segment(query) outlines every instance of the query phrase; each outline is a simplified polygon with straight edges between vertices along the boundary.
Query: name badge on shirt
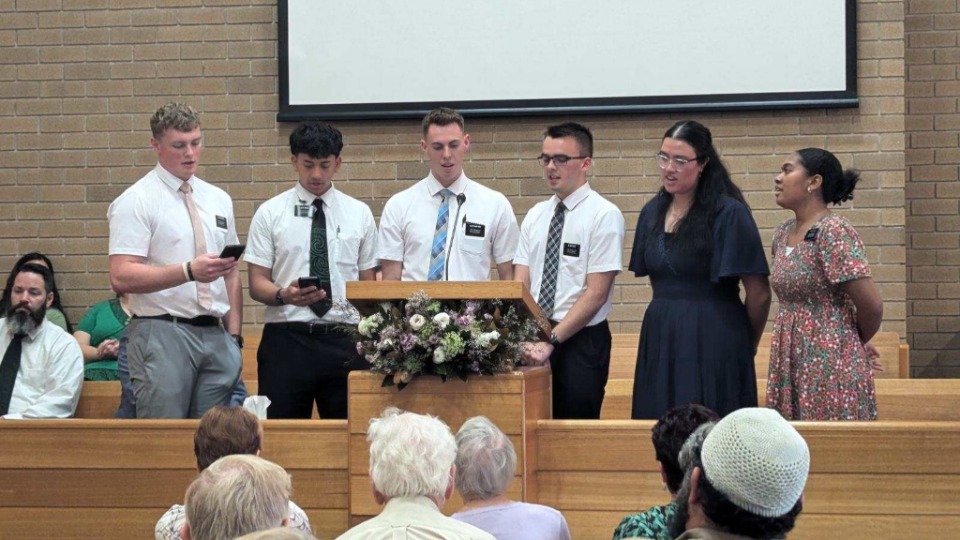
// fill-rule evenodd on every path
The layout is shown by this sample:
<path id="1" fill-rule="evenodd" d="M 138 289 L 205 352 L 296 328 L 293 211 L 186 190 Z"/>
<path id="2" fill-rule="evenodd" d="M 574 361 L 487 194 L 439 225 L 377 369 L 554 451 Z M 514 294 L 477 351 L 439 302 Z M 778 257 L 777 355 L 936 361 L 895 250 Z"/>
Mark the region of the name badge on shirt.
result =
<path id="1" fill-rule="evenodd" d="M 300 204 L 295 207 L 295 217 L 303 217 L 313 219 L 316 209 L 313 205 Z"/>
<path id="2" fill-rule="evenodd" d="M 565 243 L 563 247 L 563 253 L 565 256 L 580 257 L 580 245 L 578 244 Z"/>
<path id="3" fill-rule="evenodd" d="M 219 228 L 223 229 L 227 229 L 228 228 L 227 224 L 227 220 L 226 217 L 220 216 L 215 216 L 216 222 L 216 226 Z"/>
<path id="4" fill-rule="evenodd" d="M 819 228 L 813 228 L 808 231 L 804 237 L 804 241 L 810 241 L 808 242 L 816 241 L 819 233 Z"/>
<path id="5" fill-rule="evenodd" d="M 485 225 L 483 224 L 468 222 L 466 222 L 465 227 L 465 235 L 472 237 L 481 237 L 481 238 L 485 236 Z"/>

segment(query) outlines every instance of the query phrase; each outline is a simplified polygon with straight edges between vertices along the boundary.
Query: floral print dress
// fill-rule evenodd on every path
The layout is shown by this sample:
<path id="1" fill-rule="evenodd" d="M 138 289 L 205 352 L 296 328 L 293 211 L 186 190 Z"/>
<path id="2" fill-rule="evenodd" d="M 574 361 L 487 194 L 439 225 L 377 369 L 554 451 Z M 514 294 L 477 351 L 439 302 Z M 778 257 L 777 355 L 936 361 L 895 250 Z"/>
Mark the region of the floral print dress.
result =
<path id="1" fill-rule="evenodd" d="M 862 242 L 852 225 L 841 215 L 827 214 L 818 221 L 792 250 L 786 246 L 788 235 L 796 220 L 789 220 L 777 227 L 772 244 L 773 263 L 770 282 L 778 297 L 779 305 L 772 336 L 766 404 L 791 420 L 876 420 L 877 414 L 872 367 L 857 332 L 855 308 L 851 299 L 840 288 L 841 283 L 871 276 Z"/>

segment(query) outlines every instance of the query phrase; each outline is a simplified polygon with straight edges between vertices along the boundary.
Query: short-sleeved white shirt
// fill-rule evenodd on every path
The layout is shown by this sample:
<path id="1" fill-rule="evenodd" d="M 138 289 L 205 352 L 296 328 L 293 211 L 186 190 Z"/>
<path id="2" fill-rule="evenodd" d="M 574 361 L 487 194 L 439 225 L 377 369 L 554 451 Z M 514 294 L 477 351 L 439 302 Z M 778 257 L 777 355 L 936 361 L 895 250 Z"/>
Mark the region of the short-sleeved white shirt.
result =
<path id="1" fill-rule="evenodd" d="M 131 255 L 144 258 L 147 264 L 158 266 L 182 263 L 196 258 L 193 228 L 183 195 L 179 190 L 182 181 L 158 165 L 121 194 L 109 207 L 107 215 L 110 229 L 109 255 Z M 209 311 L 199 307 L 196 282 L 189 282 L 157 292 L 130 294 L 129 304 L 132 312 L 140 316 L 170 315 L 191 318 L 203 315 L 223 316 L 231 309 L 224 279 L 220 278 L 210 283 L 213 305 Z M 189 180 L 209 253 L 220 253 L 225 246 L 238 243 L 232 201 L 226 192 L 194 176 Z"/>
<path id="2" fill-rule="evenodd" d="M 624 234 L 625 227 L 623 215 L 616 206 L 591 189 L 588 182 L 576 190 L 563 201 L 567 208 L 561 240 L 561 249 L 553 318 L 558 321 L 563 319 L 574 304 L 585 291 L 587 274 L 614 271 L 621 272 Z M 555 196 L 534 206 L 523 220 L 520 243 L 514 263 L 530 267 L 531 291 L 534 298 L 538 298 L 542 282 L 545 256 L 550 224 L 560 198 Z M 605 302 L 586 326 L 592 326 L 605 320 L 612 308 L 612 287 Z"/>
<path id="3" fill-rule="evenodd" d="M 492 260 L 497 264 L 512 261 L 518 245 L 519 229 L 512 207 L 504 195 L 469 179 L 462 174 L 449 188 L 456 195 L 463 194 L 465 198 L 457 216 L 458 204 L 456 197 L 450 197 L 446 256 L 450 281 L 489 281 Z M 401 261 L 403 265 L 401 279 L 405 281 L 427 281 L 438 212 L 443 199 L 441 193 L 444 188 L 431 174 L 416 184 L 392 196 L 385 205 L 380 221 L 379 256 L 380 260 Z"/>
<path id="4" fill-rule="evenodd" d="M 330 323 L 348 322 L 355 323 L 359 321 L 357 314 L 343 309 L 338 303 L 346 303 L 346 282 L 359 280 L 359 271 L 377 267 L 376 251 L 377 231 L 372 212 L 366 204 L 331 187 L 321 197 L 324 206 L 333 307 L 320 319 L 307 307 L 289 305 L 265 307 L 265 323 L 321 320 Z M 310 245 L 312 226 L 311 214 L 296 211 L 298 207 L 310 208 L 317 196 L 298 185 L 263 203 L 257 210 L 251 223 L 244 260 L 255 265 L 272 269 L 271 276 L 276 287 L 286 287 L 298 278 L 310 276 Z"/>

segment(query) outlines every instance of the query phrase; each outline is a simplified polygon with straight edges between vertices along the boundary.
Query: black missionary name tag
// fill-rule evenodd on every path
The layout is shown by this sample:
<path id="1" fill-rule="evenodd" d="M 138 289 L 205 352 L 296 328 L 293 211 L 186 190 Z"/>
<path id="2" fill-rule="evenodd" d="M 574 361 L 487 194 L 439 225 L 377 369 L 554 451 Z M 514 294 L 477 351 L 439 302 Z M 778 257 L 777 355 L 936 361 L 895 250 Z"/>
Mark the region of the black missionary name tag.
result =
<path id="1" fill-rule="evenodd" d="M 295 216 L 298 217 L 313 218 L 316 208 L 312 205 L 301 204 L 296 206 L 295 207 Z"/>
<path id="2" fill-rule="evenodd" d="M 563 253 L 565 256 L 578 257 L 580 256 L 580 245 L 578 244 L 565 243 L 563 246 Z"/>
<path id="3" fill-rule="evenodd" d="M 804 240 L 809 242 L 816 241 L 819 233 L 819 228 L 813 228 L 808 231 L 804 237 Z"/>
<path id="4" fill-rule="evenodd" d="M 481 238 L 485 236 L 485 225 L 483 224 L 468 222 L 466 222 L 465 229 L 465 235 L 472 237 L 481 237 Z"/>
<path id="5" fill-rule="evenodd" d="M 227 229 L 228 227 L 226 218 L 222 216 L 215 216 L 216 222 L 216 226 L 219 228 L 223 229 Z"/>

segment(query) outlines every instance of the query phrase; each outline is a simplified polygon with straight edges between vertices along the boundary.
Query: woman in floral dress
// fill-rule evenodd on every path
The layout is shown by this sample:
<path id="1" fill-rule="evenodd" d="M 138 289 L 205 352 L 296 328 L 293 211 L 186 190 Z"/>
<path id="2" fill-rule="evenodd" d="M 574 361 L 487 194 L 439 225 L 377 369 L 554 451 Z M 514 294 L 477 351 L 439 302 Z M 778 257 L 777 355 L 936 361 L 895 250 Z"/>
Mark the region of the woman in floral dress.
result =
<path id="1" fill-rule="evenodd" d="M 877 416 L 872 369 L 876 367 L 876 349 L 868 343 L 879 328 L 882 316 L 882 301 L 872 280 L 863 245 L 856 231 L 844 217 L 833 213 L 827 208 L 828 202 L 836 205 L 853 198 L 853 190 L 860 178 L 858 170 L 843 170 L 839 161 L 832 153 L 817 147 L 796 151 L 784 164 L 775 180 L 775 195 L 778 206 L 794 211 L 795 217 L 778 226 L 773 239 L 771 284 L 780 301 L 772 335 L 766 406 L 778 410 L 785 418 L 795 420 L 875 420 Z"/>

